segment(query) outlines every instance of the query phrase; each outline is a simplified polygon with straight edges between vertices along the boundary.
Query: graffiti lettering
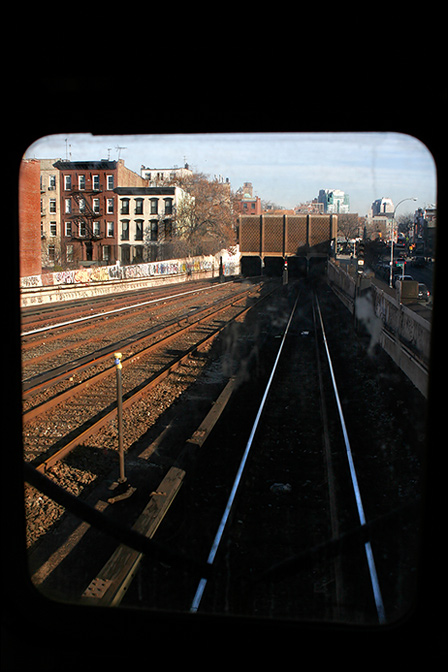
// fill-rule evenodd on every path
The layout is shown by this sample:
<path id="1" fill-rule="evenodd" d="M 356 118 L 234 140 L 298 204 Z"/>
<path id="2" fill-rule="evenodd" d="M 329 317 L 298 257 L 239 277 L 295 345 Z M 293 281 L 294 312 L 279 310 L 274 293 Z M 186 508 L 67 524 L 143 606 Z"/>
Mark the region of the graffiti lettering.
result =
<path id="1" fill-rule="evenodd" d="M 67 270 L 47 274 L 24 277 L 19 280 L 22 289 L 49 285 L 61 285 L 86 283 L 105 282 L 110 280 L 147 278 L 151 277 L 182 274 L 190 275 L 194 272 L 210 271 L 217 266 L 216 257 L 210 256 L 206 257 L 196 257 L 187 259 L 171 260 L 123 266 L 118 265 Z M 225 260 L 224 271 L 227 275 L 232 266 L 233 260 Z"/>

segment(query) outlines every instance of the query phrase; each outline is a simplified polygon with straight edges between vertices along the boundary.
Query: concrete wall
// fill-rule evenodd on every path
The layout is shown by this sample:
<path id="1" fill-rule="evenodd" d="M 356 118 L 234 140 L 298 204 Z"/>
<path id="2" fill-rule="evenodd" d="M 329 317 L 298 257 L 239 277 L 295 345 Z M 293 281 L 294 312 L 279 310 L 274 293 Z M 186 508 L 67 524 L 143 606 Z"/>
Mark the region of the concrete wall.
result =
<path id="1" fill-rule="evenodd" d="M 218 277 L 221 257 L 223 261 L 223 271 L 225 276 L 239 274 L 239 255 L 229 255 L 224 249 L 221 254 L 164 261 L 127 266 L 118 265 L 77 269 L 25 277 L 20 279 L 21 291 L 21 307 L 77 299 L 118 292 L 131 291 L 162 284 L 183 282 L 187 280 Z"/>
<path id="2" fill-rule="evenodd" d="M 376 334 L 377 341 L 426 398 L 427 393 L 429 370 L 431 325 L 429 321 L 403 304 L 395 297 L 381 290 L 367 278 L 358 290 L 358 298 L 360 290 L 370 289 L 371 302 L 370 326 Z M 354 278 L 343 269 L 330 261 L 328 265 L 328 280 L 335 292 L 353 314 L 360 299 L 355 300 L 356 284 Z"/>

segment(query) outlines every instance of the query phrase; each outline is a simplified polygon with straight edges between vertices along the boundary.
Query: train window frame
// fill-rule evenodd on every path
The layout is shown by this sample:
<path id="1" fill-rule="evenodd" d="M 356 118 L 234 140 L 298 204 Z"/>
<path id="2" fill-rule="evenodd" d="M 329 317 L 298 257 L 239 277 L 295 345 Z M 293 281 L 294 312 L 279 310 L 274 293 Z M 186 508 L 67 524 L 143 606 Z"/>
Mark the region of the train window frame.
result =
<path id="1" fill-rule="evenodd" d="M 437 250 L 436 253 L 437 255 Z M 246 616 L 246 615 L 245 614 L 245 616 Z"/>

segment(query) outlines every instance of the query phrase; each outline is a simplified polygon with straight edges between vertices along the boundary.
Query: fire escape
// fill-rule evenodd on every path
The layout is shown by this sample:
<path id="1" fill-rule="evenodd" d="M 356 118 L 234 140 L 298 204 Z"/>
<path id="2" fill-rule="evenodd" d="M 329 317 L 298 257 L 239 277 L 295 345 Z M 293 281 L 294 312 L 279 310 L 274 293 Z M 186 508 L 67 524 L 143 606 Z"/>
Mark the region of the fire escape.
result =
<path id="1" fill-rule="evenodd" d="M 93 243 L 99 241 L 104 237 L 101 233 L 100 225 L 95 230 L 93 223 L 101 218 L 102 212 L 101 206 L 94 210 L 91 203 L 91 199 L 92 195 L 100 194 L 102 189 L 89 190 L 84 189 L 80 190 L 74 190 L 70 193 L 76 204 L 69 218 L 72 222 L 72 230 L 71 239 L 77 241 L 85 246 L 86 254 L 86 261 L 93 261 Z"/>

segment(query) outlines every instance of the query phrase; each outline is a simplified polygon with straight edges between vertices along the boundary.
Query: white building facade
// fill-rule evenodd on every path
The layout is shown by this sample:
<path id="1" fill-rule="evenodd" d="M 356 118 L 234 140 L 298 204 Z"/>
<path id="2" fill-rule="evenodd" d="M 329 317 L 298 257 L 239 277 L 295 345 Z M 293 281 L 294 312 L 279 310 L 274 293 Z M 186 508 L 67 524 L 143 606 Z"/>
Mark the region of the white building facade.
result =
<path id="1" fill-rule="evenodd" d="M 175 184 L 175 183 L 192 177 L 193 173 L 189 168 L 188 162 L 181 168 L 177 167 L 173 168 L 148 168 L 143 165 L 141 167 L 141 177 L 148 181 L 148 186 L 164 186 L 170 184 Z"/>
<path id="2" fill-rule="evenodd" d="M 119 258 L 122 264 L 131 264 L 156 261 L 166 258 L 167 247 L 172 243 L 176 235 L 176 215 L 179 204 L 187 195 L 179 186 L 159 186 L 157 187 L 118 187 L 114 190 L 118 197 Z"/>
<path id="3" fill-rule="evenodd" d="M 61 223 L 60 200 L 60 188 L 59 171 L 54 165 L 56 159 L 39 159 L 40 167 L 41 221 L 41 240 L 42 266 L 52 269 L 60 260 L 61 250 Z"/>

